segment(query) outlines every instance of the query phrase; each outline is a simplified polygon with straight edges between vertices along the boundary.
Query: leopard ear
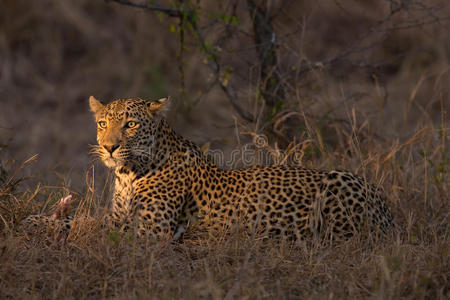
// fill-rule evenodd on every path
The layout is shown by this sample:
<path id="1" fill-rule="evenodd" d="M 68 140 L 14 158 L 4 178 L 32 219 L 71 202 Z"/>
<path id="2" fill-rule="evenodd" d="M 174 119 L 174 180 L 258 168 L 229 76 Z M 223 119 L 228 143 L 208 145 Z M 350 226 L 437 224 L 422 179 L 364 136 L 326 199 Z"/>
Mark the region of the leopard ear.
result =
<path id="1" fill-rule="evenodd" d="M 168 105 L 167 105 L 170 100 L 170 96 L 166 98 L 162 98 L 156 101 L 151 101 L 147 102 L 147 106 L 152 113 L 158 113 L 167 111 L 168 107 Z"/>
<path id="2" fill-rule="evenodd" d="M 103 108 L 104 108 L 104 105 L 98 100 L 93 96 L 90 96 L 89 99 L 90 108 L 92 112 L 96 113 Z"/>

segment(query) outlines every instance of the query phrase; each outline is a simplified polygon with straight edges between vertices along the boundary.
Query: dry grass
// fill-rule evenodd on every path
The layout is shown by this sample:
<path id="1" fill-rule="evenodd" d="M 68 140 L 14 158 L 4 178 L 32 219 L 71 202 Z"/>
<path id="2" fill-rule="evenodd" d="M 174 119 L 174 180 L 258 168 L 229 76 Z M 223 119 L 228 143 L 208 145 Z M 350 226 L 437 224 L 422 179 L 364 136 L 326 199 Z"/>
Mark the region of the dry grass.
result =
<path id="1" fill-rule="evenodd" d="M 291 130 L 304 146 L 303 165 L 321 169 L 344 168 L 366 177 L 384 188 L 400 232 L 384 241 L 369 242 L 356 239 L 331 247 L 319 244 L 288 244 L 235 234 L 214 236 L 204 232 L 190 232 L 182 244 L 152 243 L 101 229 L 97 221 L 83 221 L 83 215 L 102 217 L 110 190 L 105 168 L 90 164 L 88 143 L 95 143 L 95 129 L 87 108 L 87 99 L 90 93 L 105 99 L 127 96 L 159 97 L 179 90 L 177 68 L 172 65 L 177 50 L 176 39 L 168 34 L 167 23 L 159 22 L 148 14 L 97 1 L 11 1 L 6 1 L 0 14 L 0 156 L 0 298 L 177 298 L 190 299 L 277 298 L 344 299 L 379 298 L 450 299 L 449 218 L 449 138 L 447 114 L 449 103 L 448 23 L 405 30 L 386 37 L 369 55 L 393 63 L 375 75 L 366 69 L 351 69 L 346 65 L 314 70 L 292 87 L 286 100 L 290 115 L 275 115 L 273 121 L 282 136 Z M 339 51 L 360 27 L 335 4 L 300 5 L 291 14 L 305 14 L 305 18 L 275 20 L 276 27 L 282 30 L 308 22 L 300 43 L 297 35 L 287 36 L 281 48 L 285 64 L 308 63 Z M 222 93 L 214 88 L 201 103 L 189 111 L 172 115 L 170 122 L 183 134 L 200 144 L 210 142 L 211 149 L 233 149 L 244 144 L 262 129 L 254 124 L 241 124 Z M 59 198 L 68 193 L 76 195 L 78 206 L 73 212 L 80 218 L 65 240 L 46 232 L 30 235 L 16 225 L 27 215 L 38 212 L 49 213 Z M 194 49 L 186 53 L 187 98 L 192 99 L 210 75 L 202 56 Z M 261 109 L 247 84 L 239 89 L 240 76 L 233 82 L 256 113 Z M 241 56 L 231 55 L 230 62 L 255 58 L 250 49 Z M 367 19 L 378 17 L 379 10 L 361 9 Z M 13 161 L 24 161 L 37 153 L 38 157 L 21 166 Z M 401 59 L 393 60 L 401 50 L 409 50 Z M 245 67 L 235 73 L 249 72 Z"/>

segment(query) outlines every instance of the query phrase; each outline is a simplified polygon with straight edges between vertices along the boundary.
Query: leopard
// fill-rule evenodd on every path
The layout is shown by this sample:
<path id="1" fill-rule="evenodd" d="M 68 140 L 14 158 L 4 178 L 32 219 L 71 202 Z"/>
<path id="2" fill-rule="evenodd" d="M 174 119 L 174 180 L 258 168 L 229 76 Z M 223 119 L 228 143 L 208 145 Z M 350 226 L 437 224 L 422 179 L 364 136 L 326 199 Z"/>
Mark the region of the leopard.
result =
<path id="1" fill-rule="evenodd" d="M 154 101 L 137 98 L 127 98 L 117 99 L 105 104 L 91 96 L 89 104 L 97 125 L 97 143 L 93 151 L 106 166 L 115 172 L 114 189 L 108 214 L 109 222 L 122 231 L 133 231 L 139 236 L 144 236 L 159 239 L 179 239 L 190 226 L 198 226 L 212 232 L 225 231 L 238 227 L 249 233 L 257 233 L 270 238 L 284 238 L 303 241 L 318 237 L 339 240 L 346 239 L 363 232 L 386 235 L 396 227 L 388 205 L 386 197 L 381 188 L 350 172 L 339 170 L 324 171 L 295 165 L 273 165 L 234 169 L 219 168 L 195 143 L 179 134 L 170 126 L 166 118 L 170 102 L 169 97 Z"/>

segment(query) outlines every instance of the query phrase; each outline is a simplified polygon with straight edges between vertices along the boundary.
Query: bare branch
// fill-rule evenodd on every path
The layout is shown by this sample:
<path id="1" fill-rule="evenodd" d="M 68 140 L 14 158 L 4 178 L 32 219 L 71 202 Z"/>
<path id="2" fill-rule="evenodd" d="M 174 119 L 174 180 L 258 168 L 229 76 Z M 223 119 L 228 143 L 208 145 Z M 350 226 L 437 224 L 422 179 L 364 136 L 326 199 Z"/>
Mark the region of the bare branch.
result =
<path id="1" fill-rule="evenodd" d="M 138 3 L 128 0 L 104 0 L 106 1 L 110 1 L 125 5 L 141 8 L 152 11 L 161 12 L 166 14 L 171 17 L 176 17 L 188 22 L 192 27 L 197 38 L 200 44 L 201 49 L 207 54 L 210 68 L 211 68 L 217 78 L 221 88 L 224 91 L 233 107 L 242 118 L 248 121 L 252 122 L 255 118 L 240 105 L 235 90 L 221 79 L 221 69 L 217 55 L 211 47 L 209 47 L 194 17 L 194 11 L 185 9 L 163 7 L 156 5 Z"/>
<path id="2" fill-rule="evenodd" d="M 156 5 L 140 3 L 136 3 L 132 1 L 128 0 L 105 0 L 105 2 L 115 2 L 120 4 L 125 5 L 141 8 L 152 11 L 165 13 L 167 15 L 171 17 L 180 17 L 183 15 L 182 14 L 181 10 L 177 8 L 163 7 Z"/>
<path id="3" fill-rule="evenodd" d="M 242 108 L 239 103 L 238 98 L 234 89 L 227 84 L 224 83 L 224 80 L 221 80 L 220 75 L 221 70 L 220 65 L 218 62 L 218 58 L 215 52 L 207 46 L 207 44 L 203 36 L 201 31 L 196 23 L 189 20 L 195 32 L 200 43 L 202 49 L 209 57 L 208 61 L 210 67 L 219 79 L 218 81 L 222 89 L 228 97 L 230 102 L 234 108 L 239 114 L 244 119 L 251 122 L 254 121 L 254 117 Z"/>

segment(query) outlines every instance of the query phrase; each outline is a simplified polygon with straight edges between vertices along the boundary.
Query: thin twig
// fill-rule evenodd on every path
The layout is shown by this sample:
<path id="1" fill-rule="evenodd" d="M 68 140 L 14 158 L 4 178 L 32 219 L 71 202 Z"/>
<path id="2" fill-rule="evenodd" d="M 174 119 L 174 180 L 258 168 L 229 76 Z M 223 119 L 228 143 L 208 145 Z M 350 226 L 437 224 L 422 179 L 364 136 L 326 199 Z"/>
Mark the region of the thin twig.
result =
<path id="1" fill-rule="evenodd" d="M 164 13 L 171 17 L 175 17 L 186 20 L 191 26 L 200 44 L 200 47 L 208 57 L 209 66 L 219 79 L 218 81 L 222 90 L 224 91 L 233 107 L 242 118 L 248 121 L 252 122 L 255 118 L 240 105 L 237 95 L 234 89 L 223 80 L 221 80 L 221 67 L 218 61 L 218 57 L 212 47 L 208 47 L 208 44 L 205 39 L 200 28 L 199 27 L 195 18 L 194 19 L 195 11 L 184 7 L 182 9 L 178 8 L 172 8 L 140 3 L 136 3 L 128 0 L 105 0 L 106 2 L 110 1 L 125 5 L 136 7 L 152 11 Z"/>

